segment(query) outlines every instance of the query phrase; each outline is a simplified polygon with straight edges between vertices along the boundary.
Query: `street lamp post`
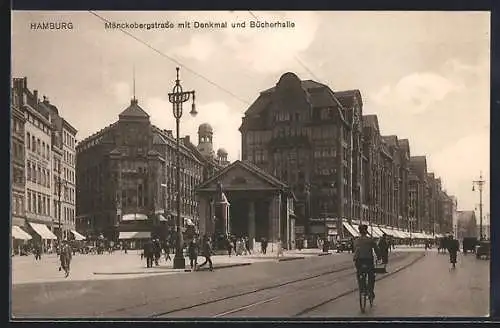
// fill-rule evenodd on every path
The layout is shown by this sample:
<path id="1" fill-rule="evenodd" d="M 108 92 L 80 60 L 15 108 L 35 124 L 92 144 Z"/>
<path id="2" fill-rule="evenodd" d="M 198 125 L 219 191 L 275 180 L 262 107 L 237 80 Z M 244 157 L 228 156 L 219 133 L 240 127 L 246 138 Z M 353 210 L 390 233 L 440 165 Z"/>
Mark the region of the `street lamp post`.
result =
<path id="1" fill-rule="evenodd" d="M 59 251 L 61 251 L 62 242 L 63 238 L 62 229 L 61 216 L 61 207 L 62 209 L 61 203 L 61 199 L 62 187 L 63 183 L 66 187 L 66 181 L 61 179 L 60 172 L 59 170 L 58 175 L 57 183 L 58 189 L 58 218 L 59 236 Z"/>
<path id="2" fill-rule="evenodd" d="M 472 191 L 475 191 L 475 187 L 477 184 L 480 194 L 480 202 L 479 207 L 480 215 L 479 213 L 480 221 L 480 226 L 479 231 L 480 237 L 479 235 L 480 240 L 483 240 L 482 218 L 482 207 L 483 209 L 482 197 L 483 187 L 486 182 L 483 178 L 482 173 L 481 171 L 480 174 L 479 180 L 474 180 L 473 183 Z"/>
<path id="3" fill-rule="evenodd" d="M 193 102 L 192 105 L 191 115 L 195 116 L 197 113 L 195 105 L 195 91 L 183 91 L 179 77 L 179 66 L 176 69 L 177 72 L 175 84 L 171 93 L 168 94 L 169 100 L 173 106 L 173 114 L 176 120 L 176 140 L 177 166 L 176 170 L 177 200 L 177 225 L 176 252 L 173 263 L 174 269 L 185 269 L 185 261 L 183 253 L 183 241 L 182 230 L 183 222 L 181 216 L 181 197 L 180 174 L 180 167 L 181 163 L 180 159 L 181 155 L 180 148 L 180 138 L 179 133 L 180 127 L 180 118 L 182 117 L 183 111 L 182 105 L 192 97 Z"/>

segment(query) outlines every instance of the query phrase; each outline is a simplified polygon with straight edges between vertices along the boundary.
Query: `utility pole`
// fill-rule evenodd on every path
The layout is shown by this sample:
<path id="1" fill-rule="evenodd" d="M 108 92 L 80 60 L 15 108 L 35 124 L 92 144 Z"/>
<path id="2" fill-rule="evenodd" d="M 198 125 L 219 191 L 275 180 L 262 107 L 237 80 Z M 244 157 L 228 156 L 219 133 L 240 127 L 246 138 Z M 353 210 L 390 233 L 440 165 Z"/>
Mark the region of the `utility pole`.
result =
<path id="1" fill-rule="evenodd" d="M 477 186 L 479 190 L 480 196 L 479 211 L 480 211 L 479 215 L 480 219 L 480 223 L 479 234 L 480 234 L 479 239 L 483 241 L 482 217 L 483 219 L 482 212 L 483 204 L 482 200 L 482 196 L 483 188 L 486 182 L 483 178 L 482 174 L 481 170 L 479 180 L 473 180 L 473 184 L 472 191 L 475 191 L 475 186 Z"/>

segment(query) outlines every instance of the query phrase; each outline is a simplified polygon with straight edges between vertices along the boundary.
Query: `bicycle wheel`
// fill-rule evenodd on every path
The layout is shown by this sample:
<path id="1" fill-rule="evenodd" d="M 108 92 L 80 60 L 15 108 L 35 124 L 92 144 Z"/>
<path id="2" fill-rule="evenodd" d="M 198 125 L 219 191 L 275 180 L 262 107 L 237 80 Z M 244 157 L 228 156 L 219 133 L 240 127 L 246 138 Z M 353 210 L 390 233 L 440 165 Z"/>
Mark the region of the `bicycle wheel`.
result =
<path id="1" fill-rule="evenodd" d="M 359 284 L 359 299 L 360 309 L 362 313 L 364 313 L 366 308 L 367 292 L 366 293 L 367 279 L 367 275 L 366 273 L 362 273 L 361 275 L 360 273 Z"/>

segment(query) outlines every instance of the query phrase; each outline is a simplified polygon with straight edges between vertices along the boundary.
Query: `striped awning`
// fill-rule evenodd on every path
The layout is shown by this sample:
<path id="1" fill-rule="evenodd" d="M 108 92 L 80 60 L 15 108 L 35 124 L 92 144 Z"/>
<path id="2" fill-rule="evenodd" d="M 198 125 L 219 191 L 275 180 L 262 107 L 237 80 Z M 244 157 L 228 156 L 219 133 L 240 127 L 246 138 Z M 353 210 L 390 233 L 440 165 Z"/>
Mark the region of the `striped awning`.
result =
<path id="1" fill-rule="evenodd" d="M 32 236 L 27 233 L 18 226 L 14 225 L 13 227 L 12 225 L 12 238 L 22 240 L 28 240 L 32 239 Z"/>
<path id="2" fill-rule="evenodd" d="M 54 239 L 52 240 L 58 239 L 56 235 L 51 232 L 46 225 L 37 223 L 29 222 L 29 224 L 33 229 L 42 239 L 48 239 L 46 240 Z"/>
<path id="3" fill-rule="evenodd" d="M 381 233 L 381 231 L 376 228 L 378 227 L 370 226 L 372 227 L 368 227 L 368 231 L 372 237 L 378 238 L 382 237 L 383 233 Z"/>
<path id="4" fill-rule="evenodd" d="M 359 236 L 359 232 L 352 226 L 347 222 L 343 221 L 343 228 L 344 226 L 353 237 L 357 237 Z"/>
<path id="5" fill-rule="evenodd" d="M 81 241 L 79 240 L 85 240 L 86 238 L 82 235 L 76 231 L 75 230 L 71 230 L 72 233 L 75 238 L 75 240 Z"/>
<path id="6" fill-rule="evenodd" d="M 142 231 L 140 232 L 120 232 L 119 239 L 147 239 L 151 238 L 151 232 L 147 231 Z"/>

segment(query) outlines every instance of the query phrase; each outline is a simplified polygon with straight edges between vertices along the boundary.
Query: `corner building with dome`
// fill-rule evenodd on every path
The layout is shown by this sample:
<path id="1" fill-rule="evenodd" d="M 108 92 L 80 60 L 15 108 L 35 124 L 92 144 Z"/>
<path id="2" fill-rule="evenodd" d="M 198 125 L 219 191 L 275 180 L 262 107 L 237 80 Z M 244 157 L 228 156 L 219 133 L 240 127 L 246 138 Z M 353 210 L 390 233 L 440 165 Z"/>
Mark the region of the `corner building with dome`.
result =
<path id="1" fill-rule="evenodd" d="M 91 238 L 103 237 L 109 240 L 128 240 L 139 242 L 150 237 L 168 238 L 175 229 L 177 215 L 176 206 L 176 144 L 175 131 L 163 129 L 151 124 L 150 116 L 139 104 L 138 100 L 133 98 L 128 107 L 121 112 L 117 121 L 83 140 L 77 145 L 76 170 L 78 195 L 77 200 L 77 229 Z M 189 136 L 181 137 L 180 149 L 181 153 L 181 216 L 184 221 L 184 229 L 198 226 L 199 218 L 199 211 L 195 193 L 196 186 L 218 173 L 227 162 L 227 152 L 223 150 L 214 152 L 212 143 L 213 129 L 208 123 L 200 125 L 198 131 L 198 144 L 194 145 Z M 181 122 L 181 136 L 183 127 Z"/>

